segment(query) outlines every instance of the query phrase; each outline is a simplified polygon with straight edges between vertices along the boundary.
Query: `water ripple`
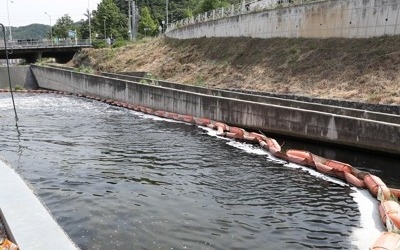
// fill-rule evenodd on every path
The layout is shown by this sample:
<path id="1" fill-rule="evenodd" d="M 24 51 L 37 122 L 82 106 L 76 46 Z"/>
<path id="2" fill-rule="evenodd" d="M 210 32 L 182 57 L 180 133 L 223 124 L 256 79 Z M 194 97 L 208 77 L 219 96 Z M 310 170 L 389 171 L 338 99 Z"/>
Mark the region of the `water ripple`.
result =
<path id="1" fill-rule="evenodd" d="M 19 94 L 16 98 L 20 119 L 21 138 L 19 142 L 14 135 L 13 126 L 8 124 L 12 118 L 9 105 L 4 104 L 5 96 L 0 94 L 0 108 L 3 113 L 0 122 L 2 137 L 0 141 L 1 154 L 18 167 L 18 171 L 29 181 L 65 230 L 82 249 L 312 249 L 316 248 L 335 249 L 353 249 L 350 238 L 353 228 L 359 224 L 359 211 L 351 196 L 352 189 L 313 176 L 297 168 L 289 168 L 279 161 L 270 159 L 265 155 L 252 154 L 242 149 L 250 146 L 241 144 L 239 148 L 227 144 L 227 140 L 208 136 L 204 130 L 183 123 L 167 122 L 134 112 L 71 96 L 42 95 L 36 96 Z"/>

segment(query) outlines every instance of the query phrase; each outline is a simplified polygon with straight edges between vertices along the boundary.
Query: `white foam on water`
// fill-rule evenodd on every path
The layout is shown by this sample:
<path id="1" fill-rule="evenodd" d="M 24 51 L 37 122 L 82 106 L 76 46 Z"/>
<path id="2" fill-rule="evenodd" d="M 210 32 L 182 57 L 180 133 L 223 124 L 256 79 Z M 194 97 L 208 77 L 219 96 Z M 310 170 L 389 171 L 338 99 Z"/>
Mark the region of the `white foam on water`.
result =
<path id="1" fill-rule="evenodd" d="M 355 225 L 351 238 L 352 244 L 360 250 L 369 249 L 382 232 L 385 231 L 383 224 L 380 219 L 378 208 L 379 202 L 366 190 L 362 190 L 352 187 L 353 192 L 351 194 L 354 201 L 358 204 L 358 208 L 360 212 L 360 225 Z M 197 126 L 206 131 L 206 134 L 227 141 L 227 144 L 251 154 L 261 155 L 265 155 L 269 161 L 271 161 L 282 164 L 287 167 L 292 168 L 297 168 L 307 172 L 311 175 L 342 186 L 349 186 L 345 182 L 325 175 L 313 169 L 292 163 L 289 163 L 274 156 L 267 151 L 256 145 L 243 142 L 239 142 L 229 138 L 218 136 L 216 130 L 202 126 Z M 32 103 L 37 99 L 25 98 L 18 99 L 20 105 L 29 103 L 30 105 L 24 105 L 24 107 L 37 108 L 43 105 L 51 105 L 51 102 L 56 100 L 51 98 L 35 103 L 37 105 L 32 105 Z M 163 121 L 175 123 L 188 123 L 167 118 L 160 117 L 131 110 L 134 114 L 146 119 L 152 119 L 158 121 Z M 0 100 L 0 109 L 4 110 L 12 108 L 12 103 L 1 99 Z"/>
<path id="2" fill-rule="evenodd" d="M 370 194 L 368 190 L 362 190 L 355 187 L 351 187 L 353 200 L 357 203 L 360 214 L 360 225 L 355 225 L 350 239 L 353 245 L 357 249 L 364 250 L 369 249 L 379 236 L 385 229 L 381 221 L 378 209 L 379 202 Z M 239 142 L 229 138 L 218 136 L 217 131 L 206 127 L 199 127 L 207 131 L 208 135 L 220 138 L 228 141 L 227 144 L 243 150 L 248 153 L 268 156 L 269 160 L 283 164 L 287 167 L 301 170 L 307 172 L 312 176 L 343 186 L 349 186 L 348 184 L 341 180 L 328 176 L 310 168 L 293 163 L 288 163 L 285 161 L 277 158 L 265 150 L 259 147 L 246 143 Z"/>
<path id="3" fill-rule="evenodd" d="M 141 118 L 154 120 L 155 121 L 164 121 L 172 123 L 180 123 L 191 124 L 183 121 L 180 121 L 168 118 L 166 118 L 150 114 L 147 114 L 139 111 L 131 110 L 129 110 L 137 116 Z"/>
<path id="4" fill-rule="evenodd" d="M 309 173 L 310 175 L 327 181 L 343 186 L 349 186 L 348 184 L 340 180 L 323 174 L 313 169 L 306 167 L 293 163 L 288 163 L 284 165 L 290 168 L 300 169 L 304 171 Z"/>
<path id="5" fill-rule="evenodd" d="M 355 228 L 352 233 L 352 242 L 354 246 L 358 247 L 359 250 L 369 249 L 380 235 L 385 229 L 380 217 L 378 208 L 379 202 L 370 194 L 368 190 L 363 190 L 352 187 L 353 193 L 350 194 L 358 205 L 359 209 L 361 218 L 359 227 Z"/>
<path id="6" fill-rule="evenodd" d="M 151 119 L 157 121 L 167 121 L 173 123 L 186 123 L 186 122 L 174 120 L 172 119 L 161 117 L 154 115 L 147 114 L 136 111 L 134 111 L 140 117 L 147 119 Z"/>
<path id="7" fill-rule="evenodd" d="M 228 141 L 227 144 L 231 146 L 242 150 L 246 152 L 251 154 L 262 155 L 269 155 L 267 151 L 264 150 L 256 144 L 249 144 L 244 142 L 240 142 L 232 140 Z"/>

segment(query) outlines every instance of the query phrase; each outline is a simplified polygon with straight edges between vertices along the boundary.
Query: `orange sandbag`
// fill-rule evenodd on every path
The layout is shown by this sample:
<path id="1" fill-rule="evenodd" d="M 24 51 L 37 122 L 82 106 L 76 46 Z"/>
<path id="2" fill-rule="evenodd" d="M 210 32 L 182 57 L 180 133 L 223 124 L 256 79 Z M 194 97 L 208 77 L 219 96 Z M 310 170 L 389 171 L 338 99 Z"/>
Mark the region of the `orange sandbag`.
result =
<path id="1" fill-rule="evenodd" d="M 396 197 L 399 199 L 400 199 L 400 189 L 396 189 L 390 188 L 391 193 Z"/>
<path id="2" fill-rule="evenodd" d="M 352 174 L 347 172 L 344 172 L 344 175 L 347 182 L 359 188 L 365 188 L 365 184 L 364 181 L 358 178 Z"/>
<path id="3" fill-rule="evenodd" d="M 268 138 L 267 140 L 268 148 L 269 146 L 269 151 L 274 155 L 279 157 L 283 157 L 281 155 L 281 147 L 275 139 Z"/>
<path id="4" fill-rule="evenodd" d="M 239 133 L 225 132 L 225 136 L 230 138 L 237 139 L 244 139 L 243 136 L 243 134 Z"/>
<path id="5" fill-rule="evenodd" d="M 211 123 L 206 125 L 208 126 L 207 127 L 214 129 L 218 130 L 217 131 L 217 135 L 222 136 L 224 135 L 224 131 L 228 130 L 228 126 L 226 124 L 219 122 L 211 121 Z"/>
<path id="6" fill-rule="evenodd" d="M 307 151 L 291 149 L 286 152 L 287 158 L 289 161 L 302 165 L 312 166 L 315 165 L 311 162 L 313 162 L 311 153 Z"/>
<path id="7" fill-rule="evenodd" d="M 243 139 L 250 142 L 254 142 L 255 143 L 260 141 L 254 136 L 250 133 L 246 132 L 245 132 L 243 136 Z"/>
<path id="8" fill-rule="evenodd" d="M 385 232 L 381 234 L 370 249 L 371 250 L 400 250 L 400 235 L 398 234 L 386 232 Z"/>
<path id="9" fill-rule="evenodd" d="M 171 119 L 178 120 L 179 115 L 176 113 L 169 112 L 165 112 L 165 117 Z"/>
<path id="10" fill-rule="evenodd" d="M 197 125 L 206 126 L 209 124 L 210 124 L 210 120 L 209 119 L 201 118 L 193 117 L 195 121 L 195 122 Z"/>
<path id="11" fill-rule="evenodd" d="M 259 141 L 266 141 L 268 138 L 265 136 L 261 134 L 253 132 L 250 132 L 250 136 L 256 137 L 255 138 Z"/>
<path id="12" fill-rule="evenodd" d="M 398 232 L 400 228 L 400 205 L 396 202 L 391 200 L 389 201 L 385 201 L 380 204 L 379 209 L 380 214 L 383 222 L 386 226 L 388 230 L 389 231 L 394 232 Z"/>
<path id="13" fill-rule="evenodd" d="M 224 123 L 220 122 L 216 122 L 213 124 L 217 127 L 222 129 L 222 131 L 224 131 L 229 130 L 229 126 Z M 218 130 L 220 130 L 219 128 Z"/>
<path id="14" fill-rule="evenodd" d="M 157 116 L 164 117 L 165 113 L 165 111 L 158 110 L 153 113 Z"/>
<path id="15" fill-rule="evenodd" d="M 240 134 L 243 136 L 245 132 L 244 129 L 236 127 L 229 127 L 229 132 L 233 133 Z"/>
<path id="16" fill-rule="evenodd" d="M 317 161 L 314 162 L 316 168 L 319 172 L 333 176 L 337 178 L 339 178 L 343 180 L 346 180 L 345 175 L 346 172 L 333 168 L 325 164 L 321 163 Z"/>
<path id="17" fill-rule="evenodd" d="M 185 115 L 179 115 L 178 119 L 182 121 L 191 123 L 195 120 L 193 120 L 193 116 Z"/>
<path id="18" fill-rule="evenodd" d="M 7 239 L 5 239 L 0 245 L 0 250 L 17 250 L 19 249 L 17 245 Z"/>
<path id="19" fill-rule="evenodd" d="M 347 173 L 351 173 L 351 166 L 348 164 L 333 160 L 329 160 L 324 164 L 326 165 L 340 171 L 347 172 Z"/>
<path id="20" fill-rule="evenodd" d="M 316 168 L 319 172 L 326 174 L 330 172 L 330 170 L 331 172 L 333 168 L 330 167 L 326 165 L 319 162 L 315 162 Z"/>
<path id="21" fill-rule="evenodd" d="M 260 146 L 272 153 L 275 156 L 279 158 L 281 158 L 287 160 L 285 155 L 279 151 L 281 151 L 281 148 L 279 144 L 274 139 L 268 138 L 267 141 L 259 141 Z"/>
<path id="22" fill-rule="evenodd" d="M 390 191 L 386 185 L 380 178 L 376 176 L 371 174 L 366 174 L 363 180 L 368 189 L 369 189 L 370 193 L 377 197 L 379 189 L 380 187 L 384 197 L 387 198 L 390 196 Z"/>

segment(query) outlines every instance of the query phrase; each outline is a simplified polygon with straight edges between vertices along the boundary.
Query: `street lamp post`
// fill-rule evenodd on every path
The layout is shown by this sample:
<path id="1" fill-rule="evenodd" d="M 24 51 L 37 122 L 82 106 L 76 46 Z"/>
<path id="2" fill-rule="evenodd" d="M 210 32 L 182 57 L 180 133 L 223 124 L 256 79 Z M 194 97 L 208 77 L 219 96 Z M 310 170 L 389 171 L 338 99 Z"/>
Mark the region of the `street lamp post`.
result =
<path id="1" fill-rule="evenodd" d="M 8 18 L 9 28 L 9 40 L 11 43 L 12 39 L 12 30 L 10 20 L 9 10 L 9 6 L 8 2 L 10 1 L 12 4 L 13 2 L 14 1 L 6 0 L 6 5 Z"/>
<path id="2" fill-rule="evenodd" d="M 51 43 L 53 46 L 53 37 L 52 28 L 51 19 L 51 15 L 49 13 L 45 12 L 46 16 L 47 14 L 49 18 L 50 28 Z"/>
<path id="3" fill-rule="evenodd" d="M 92 41 L 91 28 L 91 13 L 90 4 L 90 0 L 88 0 L 88 13 L 89 17 L 88 15 L 89 29 L 89 45 L 92 45 Z"/>

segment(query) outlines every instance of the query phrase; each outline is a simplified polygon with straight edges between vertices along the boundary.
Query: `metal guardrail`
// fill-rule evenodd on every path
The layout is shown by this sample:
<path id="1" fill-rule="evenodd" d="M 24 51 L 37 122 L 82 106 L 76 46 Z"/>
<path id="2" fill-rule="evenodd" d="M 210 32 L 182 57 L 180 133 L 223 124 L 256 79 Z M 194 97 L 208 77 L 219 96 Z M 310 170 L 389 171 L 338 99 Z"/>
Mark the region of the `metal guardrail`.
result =
<path id="1" fill-rule="evenodd" d="M 323 2 L 328 0 L 245 0 L 240 4 L 236 5 L 232 5 L 229 7 L 221 8 L 205 13 L 199 14 L 199 15 L 183 19 L 173 23 L 168 24 L 166 32 L 172 31 L 172 30 L 193 24 L 206 22 L 211 20 L 215 20 L 244 14 L 267 10 L 271 10 L 279 8 L 295 6 L 316 2 Z"/>
<path id="2" fill-rule="evenodd" d="M 90 47 L 91 45 L 89 39 L 66 40 L 53 40 L 55 41 L 49 40 L 27 39 L 20 39 L 22 40 L 17 40 L 7 41 L 7 48 L 9 49 L 40 48 L 66 47 L 79 47 L 86 46 Z M 0 48 L 4 47 L 4 42 L 0 42 Z"/>

